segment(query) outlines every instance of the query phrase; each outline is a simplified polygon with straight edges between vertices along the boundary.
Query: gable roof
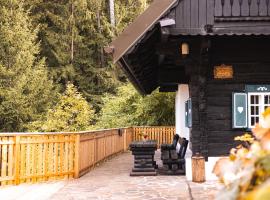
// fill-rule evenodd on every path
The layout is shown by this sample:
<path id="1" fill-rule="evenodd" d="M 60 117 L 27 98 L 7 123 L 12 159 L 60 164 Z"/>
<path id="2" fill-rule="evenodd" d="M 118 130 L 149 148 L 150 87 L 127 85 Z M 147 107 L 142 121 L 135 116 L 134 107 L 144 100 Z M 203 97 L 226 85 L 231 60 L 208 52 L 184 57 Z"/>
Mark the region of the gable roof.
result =
<path id="1" fill-rule="evenodd" d="M 147 10 L 137 17 L 134 22 L 129 25 L 123 32 L 120 36 L 119 36 L 113 41 L 111 43 L 105 50 L 108 53 L 112 53 L 113 57 L 113 62 L 115 63 L 135 44 L 140 40 L 147 31 L 151 29 L 160 18 L 169 10 L 173 7 L 178 0 L 154 0 L 154 1 L 147 9 Z"/>

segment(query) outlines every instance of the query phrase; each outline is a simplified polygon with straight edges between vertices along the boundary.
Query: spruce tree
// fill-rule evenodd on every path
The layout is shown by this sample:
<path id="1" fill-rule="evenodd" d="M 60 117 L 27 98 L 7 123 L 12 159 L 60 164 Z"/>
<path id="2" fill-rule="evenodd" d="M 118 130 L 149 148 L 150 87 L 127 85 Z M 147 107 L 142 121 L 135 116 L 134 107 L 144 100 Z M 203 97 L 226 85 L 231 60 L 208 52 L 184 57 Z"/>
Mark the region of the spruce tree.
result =
<path id="1" fill-rule="evenodd" d="M 52 90 L 52 82 L 48 79 L 44 59 L 38 57 L 39 53 L 39 45 L 36 39 L 37 30 L 32 25 L 28 13 L 24 8 L 23 2 L 14 0 L 12 1 L 0 0 L 0 82 L 0 131 L 21 131 L 25 130 L 25 126 L 30 122 L 39 119 L 47 109 L 50 102 L 54 97 Z"/>
<path id="2" fill-rule="evenodd" d="M 40 24 L 39 39 L 41 42 L 41 52 L 42 56 L 46 57 L 46 62 L 50 69 L 50 73 L 56 83 L 60 83 L 63 89 L 67 82 L 71 82 L 76 85 L 86 98 L 98 110 L 100 109 L 101 95 L 105 92 L 113 93 L 117 84 L 117 80 L 109 61 L 103 53 L 103 48 L 109 41 L 111 37 L 110 34 L 109 19 L 106 14 L 105 5 L 105 1 L 95 0 L 60 0 L 56 1 L 50 0 L 33 0 L 28 4 L 31 9 L 31 14 L 37 24 Z M 99 13 L 99 22 L 97 13 Z"/>
<path id="3" fill-rule="evenodd" d="M 41 55 L 46 57 L 46 62 L 50 70 L 50 74 L 56 83 L 60 83 L 63 90 L 66 83 L 70 81 L 79 88 L 78 89 L 94 107 L 98 113 L 102 105 L 102 96 L 104 93 L 115 94 L 116 88 L 121 82 L 125 82 L 126 79 L 121 70 L 112 64 L 110 57 L 103 52 L 103 48 L 110 43 L 113 37 L 120 33 L 130 22 L 146 8 L 148 4 L 148 0 L 115 0 L 115 16 L 116 24 L 115 26 L 110 23 L 109 1 L 93 0 L 28 0 L 28 8 L 31 8 L 31 15 L 37 25 L 39 23 L 40 29 L 38 35 L 41 42 Z"/>

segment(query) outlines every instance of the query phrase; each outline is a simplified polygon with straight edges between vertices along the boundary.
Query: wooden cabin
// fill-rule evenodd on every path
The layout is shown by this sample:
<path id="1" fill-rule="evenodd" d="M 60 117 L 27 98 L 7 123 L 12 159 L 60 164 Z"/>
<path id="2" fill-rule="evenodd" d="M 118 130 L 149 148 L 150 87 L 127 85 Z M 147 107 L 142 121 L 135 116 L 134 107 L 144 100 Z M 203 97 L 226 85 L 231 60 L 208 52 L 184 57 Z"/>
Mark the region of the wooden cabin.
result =
<path id="1" fill-rule="evenodd" d="M 191 143 L 190 147 L 193 153 L 200 152 L 207 158 L 228 155 L 230 148 L 235 146 L 234 137 L 240 135 L 254 127 L 255 123 L 260 122 L 261 114 L 266 107 L 270 106 L 270 0 L 154 0 L 147 10 L 142 14 L 116 39 L 105 50 L 112 54 L 114 62 L 121 66 L 130 80 L 140 93 L 145 95 L 150 93 L 157 88 L 162 92 L 176 91 L 176 129 L 179 134 L 188 137 Z"/>

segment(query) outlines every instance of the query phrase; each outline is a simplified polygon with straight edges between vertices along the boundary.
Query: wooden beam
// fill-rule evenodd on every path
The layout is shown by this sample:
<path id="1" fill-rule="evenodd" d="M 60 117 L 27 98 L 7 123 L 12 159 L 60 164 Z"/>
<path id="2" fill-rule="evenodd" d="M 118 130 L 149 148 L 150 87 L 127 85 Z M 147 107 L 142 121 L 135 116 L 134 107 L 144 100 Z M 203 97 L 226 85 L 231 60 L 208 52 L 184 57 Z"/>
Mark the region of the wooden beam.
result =
<path id="1" fill-rule="evenodd" d="M 166 69 L 162 68 L 164 69 L 159 69 L 158 74 L 158 81 L 159 85 L 177 84 L 183 83 L 187 83 L 189 79 L 189 78 L 185 73 L 185 69 L 183 68 L 175 69 L 177 68 L 171 69 Z"/>
<path id="2" fill-rule="evenodd" d="M 165 86 L 160 86 L 159 88 L 159 92 L 176 92 L 178 89 L 178 85 L 167 85 Z"/>

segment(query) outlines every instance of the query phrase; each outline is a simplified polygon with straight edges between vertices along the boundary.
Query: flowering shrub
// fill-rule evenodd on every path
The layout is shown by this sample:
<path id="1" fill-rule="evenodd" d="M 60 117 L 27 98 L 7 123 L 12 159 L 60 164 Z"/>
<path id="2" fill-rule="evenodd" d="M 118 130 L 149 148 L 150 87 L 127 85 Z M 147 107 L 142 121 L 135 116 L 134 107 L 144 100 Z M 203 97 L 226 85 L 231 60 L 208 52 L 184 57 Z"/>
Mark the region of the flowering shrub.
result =
<path id="1" fill-rule="evenodd" d="M 147 140 L 148 136 L 148 134 L 144 132 L 140 133 L 139 135 L 142 139 L 143 140 Z"/>
<path id="2" fill-rule="evenodd" d="M 236 137 L 235 140 L 243 141 L 243 144 L 235 148 L 231 149 L 229 158 L 223 158 L 218 161 L 215 166 L 213 171 L 219 178 L 223 185 L 222 190 L 217 194 L 216 199 L 219 200 L 269 200 L 270 198 L 270 107 L 262 114 L 263 121 L 255 127 L 252 131 L 253 135 L 247 133 L 242 136 Z"/>

